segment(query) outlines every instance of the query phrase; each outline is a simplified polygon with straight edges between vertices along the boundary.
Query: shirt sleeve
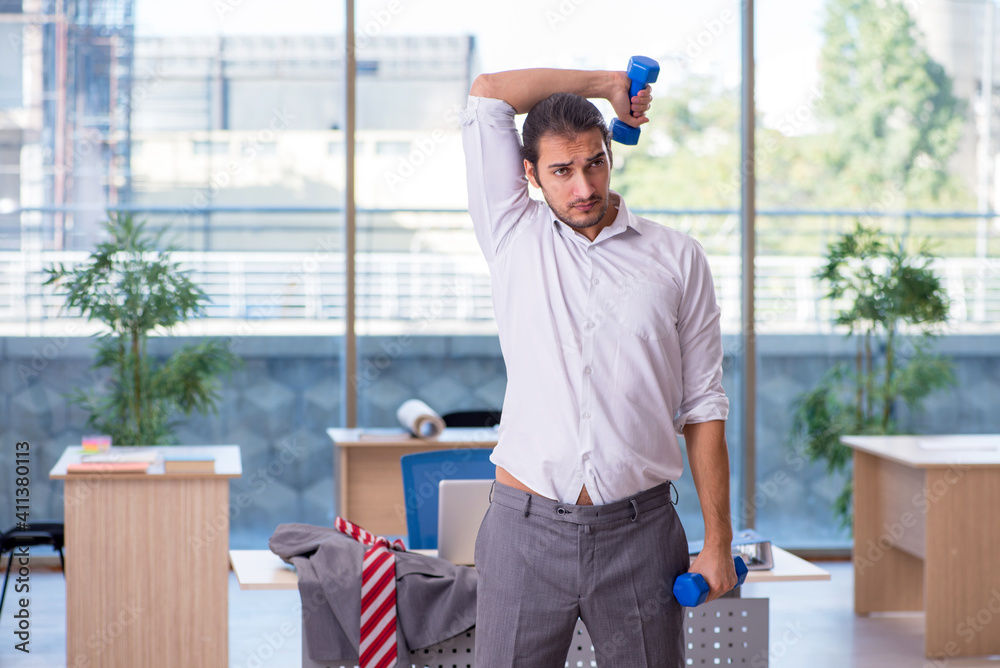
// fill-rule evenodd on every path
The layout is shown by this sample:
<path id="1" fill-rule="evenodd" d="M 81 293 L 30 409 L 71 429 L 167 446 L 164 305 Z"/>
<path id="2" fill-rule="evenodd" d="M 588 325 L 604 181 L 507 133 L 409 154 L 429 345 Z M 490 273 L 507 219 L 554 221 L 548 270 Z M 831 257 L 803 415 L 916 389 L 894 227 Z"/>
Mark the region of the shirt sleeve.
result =
<path id="1" fill-rule="evenodd" d="M 723 356 L 720 321 L 720 309 L 716 301 L 713 279 L 704 250 L 698 243 L 693 241 L 687 269 L 687 278 L 679 309 L 678 328 L 682 365 L 683 396 L 680 409 L 674 420 L 675 430 L 681 435 L 686 424 L 728 419 L 729 403 L 721 384 Z"/>
<path id="2" fill-rule="evenodd" d="M 460 116 L 467 172 L 468 206 L 478 242 L 487 260 L 491 263 L 511 240 L 515 226 L 532 205 L 520 153 L 521 143 L 514 120 L 515 109 L 503 100 L 470 96 L 467 107 Z"/>

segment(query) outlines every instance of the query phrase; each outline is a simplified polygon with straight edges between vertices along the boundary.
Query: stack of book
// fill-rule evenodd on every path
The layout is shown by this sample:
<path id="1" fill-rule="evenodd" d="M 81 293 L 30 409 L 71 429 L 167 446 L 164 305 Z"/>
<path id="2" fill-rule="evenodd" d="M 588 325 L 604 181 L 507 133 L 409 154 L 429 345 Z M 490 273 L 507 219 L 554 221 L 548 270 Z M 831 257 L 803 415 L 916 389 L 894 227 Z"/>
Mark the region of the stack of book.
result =
<path id="1" fill-rule="evenodd" d="M 82 453 L 79 462 L 67 464 L 67 473 L 91 473 L 146 473 L 151 465 L 157 461 L 158 455 L 156 450 L 144 447 L 112 447 L 101 453 Z"/>
<path id="2" fill-rule="evenodd" d="M 164 472 L 168 474 L 175 473 L 215 473 L 215 460 L 213 456 L 207 455 L 167 454 L 164 457 Z"/>

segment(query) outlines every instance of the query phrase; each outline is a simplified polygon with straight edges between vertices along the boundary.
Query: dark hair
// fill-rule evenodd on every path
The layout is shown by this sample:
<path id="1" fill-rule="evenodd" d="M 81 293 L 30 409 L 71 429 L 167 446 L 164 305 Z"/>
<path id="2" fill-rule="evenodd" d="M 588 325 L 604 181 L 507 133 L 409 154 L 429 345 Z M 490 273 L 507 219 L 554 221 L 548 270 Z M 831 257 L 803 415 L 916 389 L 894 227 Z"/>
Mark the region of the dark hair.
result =
<path id="1" fill-rule="evenodd" d="M 537 169 L 540 139 L 547 134 L 553 134 L 560 137 L 570 138 L 594 128 L 599 128 L 609 159 L 609 165 L 611 160 L 610 133 L 602 115 L 595 105 L 579 95 L 571 93 L 556 93 L 534 105 L 528 113 L 522 128 L 522 141 L 521 156 Z"/>

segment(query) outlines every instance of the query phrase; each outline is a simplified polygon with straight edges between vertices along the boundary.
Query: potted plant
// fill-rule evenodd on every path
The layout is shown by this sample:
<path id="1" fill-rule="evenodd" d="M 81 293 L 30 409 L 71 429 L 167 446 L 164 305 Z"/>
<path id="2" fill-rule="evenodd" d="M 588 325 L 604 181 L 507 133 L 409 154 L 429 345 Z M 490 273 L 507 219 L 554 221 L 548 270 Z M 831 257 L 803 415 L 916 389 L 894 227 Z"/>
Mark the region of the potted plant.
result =
<path id="1" fill-rule="evenodd" d="M 793 435 L 811 461 L 824 461 L 829 473 L 848 472 L 852 451 L 839 441 L 842 435 L 897 433 L 893 410 L 900 400 L 915 410 L 931 392 L 955 383 L 950 361 L 928 351 L 937 326 L 948 319 L 949 303 L 944 288 L 930 266 L 934 258 L 925 242 L 906 244 L 902 239 L 884 240 L 880 231 L 860 223 L 851 231 L 829 245 L 825 264 L 816 277 L 829 285 L 828 298 L 844 302 L 835 323 L 848 328 L 848 336 L 856 341 L 854 364 L 839 364 L 830 369 L 813 389 L 801 395 L 794 404 Z M 851 527 L 853 486 L 849 476 L 833 507 L 843 526 Z"/>
<path id="2" fill-rule="evenodd" d="M 146 354 L 149 335 L 166 334 L 176 325 L 201 314 L 208 297 L 171 258 L 172 246 L 159 249 L 164 231 L 151 235 L 129 214 L 111 214 L 105 225 L 108 239 L 98 245 L 85 263 L 68 267 L 61 264 L 47 270 L 49 277 L 45 284 L 57 284 L 65 290 L 65 309 L 77 309 L 89 320 L 99 320 L 107 329 L 98 340 L 94 367 L 111 369 L 106 392 L 78 389 L 70 398 L 89 412 L 88 427 L 111 437 L 114 444 L 129 445 L 172 444 L 178 415 L 188 416 L 196 409 L 203 414 L 217 411 L 219 375 L 231 371 L 240 361 L 225 341 L 210 339 L 178 349 L 165 360 L 153 360 Z"/>

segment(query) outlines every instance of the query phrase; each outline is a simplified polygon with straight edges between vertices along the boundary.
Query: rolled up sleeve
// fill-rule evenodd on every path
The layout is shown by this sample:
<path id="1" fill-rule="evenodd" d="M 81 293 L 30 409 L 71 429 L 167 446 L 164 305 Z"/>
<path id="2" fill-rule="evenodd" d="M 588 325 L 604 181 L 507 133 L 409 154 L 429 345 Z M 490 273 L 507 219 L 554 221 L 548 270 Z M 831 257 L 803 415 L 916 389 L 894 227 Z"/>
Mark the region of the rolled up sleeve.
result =
<path id="1" fill-rule="evenodd" d="M 680 408 L 674 419 L 674 425 L 677 432 L 682 433 L 685 425 L 716 420 L 727 420 L 730 405 L 722 386 L 722 367 L 723 355 L 720 322 L 720 309 L 716 300 L 713 279 L 703 248 L 694 242 L 688 255 L 687 280 L 679 309 L 678 330 L 682 364 L 683 397 Z"/>

